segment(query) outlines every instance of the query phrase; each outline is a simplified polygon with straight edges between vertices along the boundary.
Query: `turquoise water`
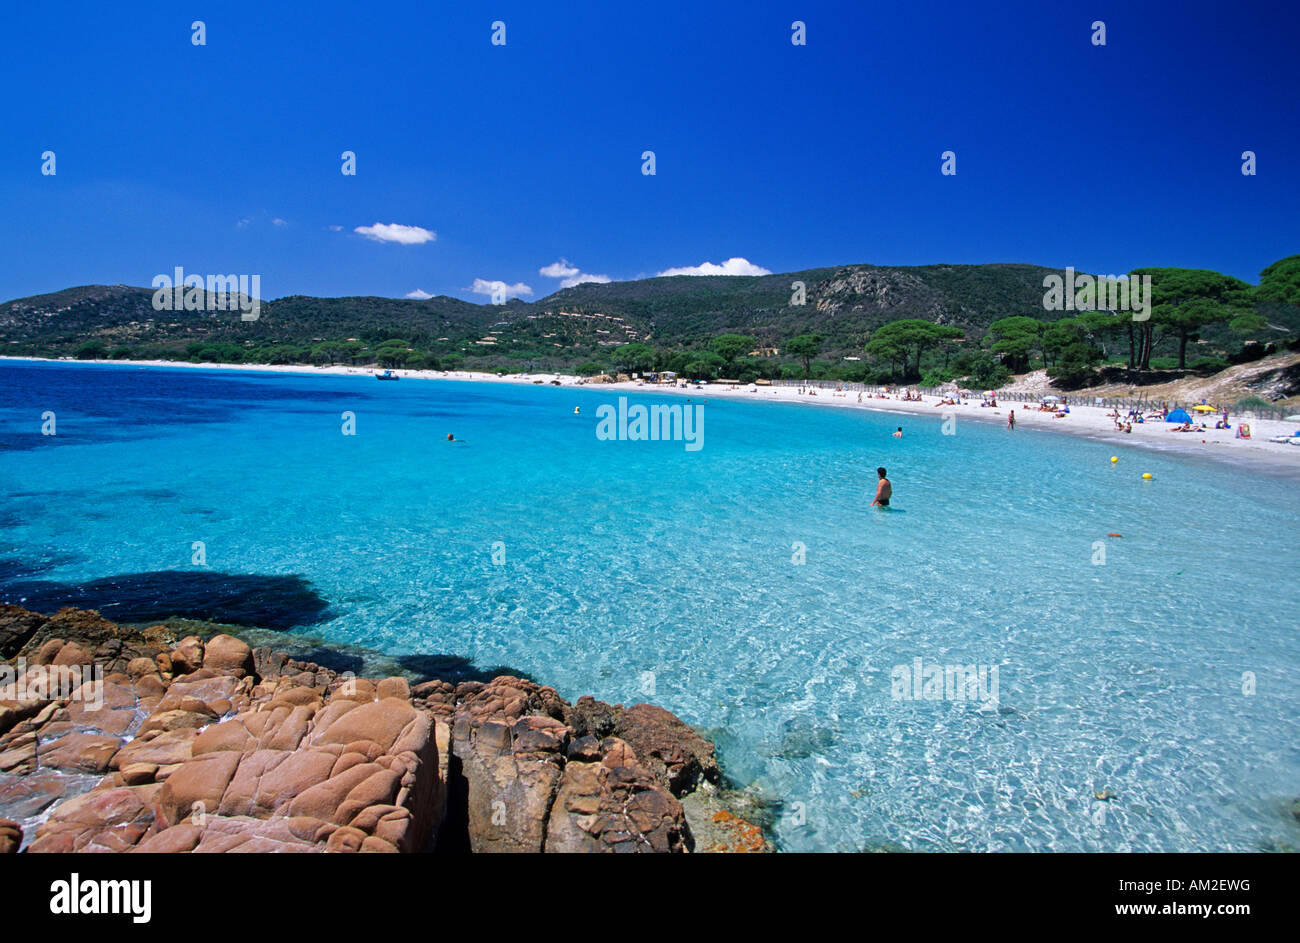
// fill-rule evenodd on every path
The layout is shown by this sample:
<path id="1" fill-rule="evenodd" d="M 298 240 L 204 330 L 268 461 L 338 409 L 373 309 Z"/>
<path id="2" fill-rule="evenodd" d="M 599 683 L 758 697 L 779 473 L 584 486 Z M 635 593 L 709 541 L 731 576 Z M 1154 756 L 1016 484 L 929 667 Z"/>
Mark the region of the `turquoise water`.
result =
<path id="1" fill-rule="evenodd" d="M 295 597 L 274 611 L 298 632 L 402 655 L 458 656 L 480 671 L 503 665 L 556 687 L 564 697 L 660 703 L 713 737 L 730 779 L 770 801 L 781 849 L 1244 851 L 1300 848 L 1300 834 L 1287 806 L 1300 792 L 1300 654 L 1295 601 L 1300 493 L 1292 481 L 1069 437 L 962 421 L 948 437 L 936 419 L 804 406 L 705 400 L 704 448 L 688 452 L 681 442 L 598 441 L 595 411 L 618 397 L 602 390 L 101 366 L 0 363 L 0 598 L 10 602 L 106 579 L 142 592 L 131 575 L 160 571 L 187 600 L 227 574 L 304 577 L 321 604 Z M 890 671 L 919 659 L 928 664 L 998 667 L 997 704 L 894 698 Z M 891 511 L 868 510 L 877 465 L 888 466 L 896 497 Z M 39 435 L 43 411 L 55 412 L 58 436 Z M 356 436 L 341 435 L 343 411 L 356 413 Z M 206 568 L 192 565 L 193 542 L 205 543 Z M 628 401 L 683 403 L 682 398 L 632 395 Z"/>

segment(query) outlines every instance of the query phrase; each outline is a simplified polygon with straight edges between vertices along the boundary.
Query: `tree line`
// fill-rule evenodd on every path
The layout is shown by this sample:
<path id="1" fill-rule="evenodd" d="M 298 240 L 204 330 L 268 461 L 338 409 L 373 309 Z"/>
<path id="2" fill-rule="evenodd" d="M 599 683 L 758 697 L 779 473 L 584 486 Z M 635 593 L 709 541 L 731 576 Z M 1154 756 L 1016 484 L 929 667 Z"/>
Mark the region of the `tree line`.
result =
<path id="1" fill-rule="evenodd" d="M 1259 286 L 1207 269 L 1139 268 L 1130 275 L 1151 278 L 1149 319 L 1136 321 L 1129 311 L 1043 311 L 1032 316 L 1020 313 L 994 319 L 987 326 L 946 324 L 918 318 L 899 318 L 855 335 L 828 337 L 817 329 L 777 338 L 769 327 L 753 335 L 729 331 L 701 338 L 637 342 L 611 347 L 585 342 L 548 323 L 516 321 L 499 347 L 475 345 L 468 327 L 370 324 L 354 338 L 220 337 L 163 343 L 62 339 L 83 359 L 176 359 L 197 362 L 344 365 L 440 370 L 476 369 L 501 373 L 567 371 L 581 374 L 670 372 L 698 380 L 810 379 L 933 385 L 960 379 L 973 387 L 998 387 L 1012 375 L 1043 367 L 1059 387 L 1076 388 L 1095 380 L 1101 367 L 1138 373 L 1162 370 L 1213 372 L 1292 342 L 1300 331 L 1300 254 L 1277 261 L 1263 270 Z"/>
<path id="2" fill-rule="evenodd" d="M 960 379 L 980 388 L 1001 386 L 1012 376 L 1040 367 L 1062 388 L 1076 388 L 1096 379 L 1099 365 L 1111 365 L 1136 373 L 1158 370 L 1193 370 L 1209 374 L 1285 345 L 1300 346 L 1300 257 L 1282 259 L 1263 270 L 1259 286 L 1210 270 L 1174 268 L 1138 268 L 1130 277 L 1151 279 L 1149 317 L 1136 320 L 1132 311 L 1080 311 L 1066 317 L 1045 310 L 1042 317 L 1015 315 L 994 320 L 981 338 L 955 326 L 911 318 L 890 321 L 871 332 L 861 350 L 865 357 L 842 356 L 833 361 L 818 360 L 826 339 L 818 332 L 788 337 L 776 358 L 761 356 L 756 337 L 726 332 L 697 347 L 657 348 L 642 343 L 619 346 L 607 356 L 580 364 L 579 373 L 670 371 L 691 379 L 796 378 L 935 385 Z M 1189 362 L 1189 345 L 1213 332 L 1212 354 Z"/>

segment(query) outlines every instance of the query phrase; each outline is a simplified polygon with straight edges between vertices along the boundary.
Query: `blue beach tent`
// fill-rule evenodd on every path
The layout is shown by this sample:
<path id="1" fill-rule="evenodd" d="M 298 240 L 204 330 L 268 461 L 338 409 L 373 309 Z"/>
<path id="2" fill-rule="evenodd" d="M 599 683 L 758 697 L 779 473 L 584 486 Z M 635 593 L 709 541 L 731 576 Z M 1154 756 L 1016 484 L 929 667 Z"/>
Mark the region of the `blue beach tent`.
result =
<path id="1" fill-rule="evenodd" d="M 1170 411 L 1166 417 L 1165 421 L 1171 423 L 1189 423 L 1192 421 L 1190 415 L 1182 408 Z"/>

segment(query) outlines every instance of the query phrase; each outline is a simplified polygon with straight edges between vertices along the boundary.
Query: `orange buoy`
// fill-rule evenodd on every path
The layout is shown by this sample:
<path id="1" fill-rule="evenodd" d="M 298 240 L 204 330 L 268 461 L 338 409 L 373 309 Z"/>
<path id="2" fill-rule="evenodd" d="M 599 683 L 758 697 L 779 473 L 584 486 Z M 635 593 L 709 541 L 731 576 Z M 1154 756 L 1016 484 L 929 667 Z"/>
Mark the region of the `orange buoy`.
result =
<path id="1" fill-rule="evenodd" d="M 1123 534 L 1111 532 L 1113 533 L 1108 533 L 1107 537 L 1118 538 L 1122 537 Z"/>

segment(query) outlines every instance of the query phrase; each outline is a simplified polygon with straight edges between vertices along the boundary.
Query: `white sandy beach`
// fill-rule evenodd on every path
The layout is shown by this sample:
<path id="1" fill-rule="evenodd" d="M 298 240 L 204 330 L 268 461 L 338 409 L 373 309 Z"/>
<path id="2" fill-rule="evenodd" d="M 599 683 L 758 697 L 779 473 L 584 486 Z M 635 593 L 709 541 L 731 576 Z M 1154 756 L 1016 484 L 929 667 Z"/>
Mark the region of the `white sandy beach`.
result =
<path id="1" fill-rule="evenodd" d="M 1300 430 L 1300 422 L 1246 419 L 1253 436 L 1248 439 L 1235 438 L 1240 417 L 1230 414 L 1231 430 L 1212 429 L 1220 414 L 1204 413 L 1209 428 L 1203 432 L 1175 432 L 1175 425 L 1157 420 L 1132 425 L 1132 433 L 1116 432 L 1110 407 L 1071 405 L 1069 415 L 1059 419 L 1052 413 L 1039 411 L 1035 403 L 1002 402 L 995 408 L 981 406 L 979 396 L 955 406 L 939 406 L 940 396 L 922 394 L 922 402 L 901 400 L 894 393 L 882 400 L 864 393 L 859 404 L 857 391 L 836 393 L 832 386 L 817 389 L 816 395 L 800 394 L 796 387 L 726 386 L 715 384 L 686 388 L 637 382 L 591 383 L 574 376 L 550 373 L 505 376 L 469 371 L 431 371 L 394 369 L 401 378 L 550 386 L 557 379 L 561 385 L 620 394 L 650 393 L 761 402 L 782 402 L 813 407 L 865 409 L 940 418 L 951 412 L 959 423 L 968 420 L 1006 424 L 1009 411 L 1014 409 L 1017 422 L 1014 434 L 1033 434 L 1043 431 L 1080 435 L 1120 445 L 1144 447 L 1226 461 L 1261 470 L 1286 471 L 1300 476 L 1300 446 L 1269 441 L 1272 436 L 1293 435 Z M 4 360 L 194 369 L 206 369 L 311 375 L 372 376 L 378 368 L 350 366 L 253 365 L 120 360 L 106 361 L 41 361 L 36 358 L 0 357 Z"/>
<path id="2" fill-rule="evenodd" d="M 1295 435 L 1300 429 L 1300 422 L 1246 419 L 1252 433 L 1249 439 L 1235 438 L 1240 417 L 1230 414 L 1231 430 L 1214 430 L 1213 425 L 1221 416 L 1217 413 L 1206 413 L 1208 429 L 1202 432 L 1174 432 L 1176 426 L 1156 419 L 1132 425 L 1132 433 L 1117 432 L 1110 407 L 1071 405 L 1069 415 L 1058 419 L 1053 412 L 1039 411 L 1037 403 L 999 402 L 998 407 L 983 407 L 979 395 L 956 406 L 940 405 L 941 396 L 922 394 L 921 402 L 900 400 L 893 394 L 883 400 L 864 393 L 860 404 L 855 391 L 838 394 L 831 388 L 817 390 L 816 395 L 801 394 L 793 387 L 759 387 L 752 393 L 747 385 L 734 389 L 708 385 L 703 391 L 618 383 L 600 385 L 603 389 L 681 393 L 699 397 L 715 397 L 762 402 L 783 402 L 809 406 L 864 409 L 925 416 L 938 420 L 952 414 L 958 422 L 971 421 L 992 422 L 1006 426 L 1009 412 L 1015 410 L 1016 434 L 1046 431 L 1078 435 L 1126 446 L 1137 446 L 1300 472 L 1300 446 L 1270 442 L 1270 436 Z"/>

